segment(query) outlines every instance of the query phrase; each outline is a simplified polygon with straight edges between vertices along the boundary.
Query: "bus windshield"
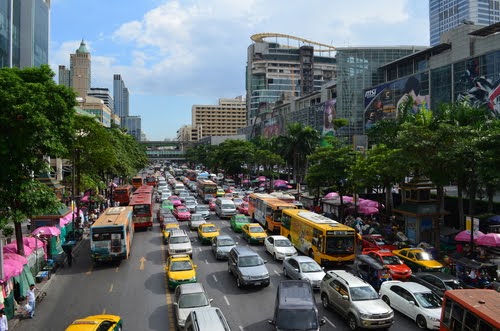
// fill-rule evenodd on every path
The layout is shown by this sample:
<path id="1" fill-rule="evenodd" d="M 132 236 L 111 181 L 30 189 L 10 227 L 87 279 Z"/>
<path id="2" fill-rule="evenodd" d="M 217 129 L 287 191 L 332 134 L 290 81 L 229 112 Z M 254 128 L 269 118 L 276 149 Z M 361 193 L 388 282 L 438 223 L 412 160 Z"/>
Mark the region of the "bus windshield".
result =
<path id="1" fill-rule="evenodd" d="M 325 253 L 327 254 L 331 254 L 348 253 L 352 253 L 353 252 L 354 242 L 354 237 L 348 237 L 330 236 L 326 238 L 326 249 Z"/>
<path id="2" fill-rule="evenodd" d="M 144 205 L 134 205 L 133 208 L 133 212 L 134 216 L 141 215 L 149 215 L 151 212 L 149 203 Z"/>

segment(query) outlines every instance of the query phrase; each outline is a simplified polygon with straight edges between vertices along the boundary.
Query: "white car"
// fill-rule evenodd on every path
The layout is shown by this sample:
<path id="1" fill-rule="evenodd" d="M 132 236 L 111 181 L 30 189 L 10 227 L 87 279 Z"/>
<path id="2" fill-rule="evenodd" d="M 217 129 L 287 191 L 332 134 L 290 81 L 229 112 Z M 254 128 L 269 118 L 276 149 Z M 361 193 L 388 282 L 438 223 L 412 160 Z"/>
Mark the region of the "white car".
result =
<path id="1" fill-rule="evenodd" d="M 184 202 L 184 205 L 188 208 L 190 212 L 194 213 L 197 205 L 197 203 L 195 199 L 196 198 L 191 197 L 187 197 Z"/>
<path id="2" fill-rule="evenodd" d="M 177 325 L 179 330 L 183 330 L 185 323 L 187 317 L 192 310 L 197 309 L 204 307 L 211 307 L 211 303 L 213 299 L 208 298 L 206 291 L 201 283 L 189 283 L 185 284 L 182 284 L 176 287 L 175 292 L 173 305 L 174 307 L 174 313 L 177 321 Z"/>
<path id="3" fill-rule="evenodd" d="M 264 241 L 265 246 L 267 251 L 272 255 L 275 260 L 283 260 L 289 257 L 295 256 L 298 254 L 297 251 L 290 241 L 290 240 L 283 236 L 279 235 L 273 235 L 267 237 Z"/>
<path id="4" fill-rule="evenodd" d="M 389 306 L 414 320 L 419 328 L 426 329 L 424 328 L 438 330 L 440 326 L 441 308 L 442 300 L 429 289 L 422 285 L 414 282 L 390 281 L 384 281 L 381 286 L 379 293 L 382 300 Z"/>

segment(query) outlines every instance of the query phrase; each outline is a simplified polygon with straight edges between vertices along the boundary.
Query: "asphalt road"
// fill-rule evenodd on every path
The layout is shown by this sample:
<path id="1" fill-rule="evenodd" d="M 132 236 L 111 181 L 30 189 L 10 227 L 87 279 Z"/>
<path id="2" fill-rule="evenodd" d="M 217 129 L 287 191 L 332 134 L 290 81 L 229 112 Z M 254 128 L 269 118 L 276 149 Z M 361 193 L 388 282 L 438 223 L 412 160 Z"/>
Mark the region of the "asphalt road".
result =
<path id="1" fill-rule="evenodd" d="M 175 330 L 171 305 L 173 292 L 166 290 L 165 273 L 163 268 L 165 255 L 158 224 L 155 224 L 152 231 L 136 232 L 130 258 L 119 263 L 93 267 L 90 257 L 88 241 L 84 241 L 75 256 L 76 260 L 71 268 L 67 267 L 59 270 L 47 290 L 48 296 L 37 306 L 35 318 L 22 320 L 13 330 L 29 331 L 34 330 L 64 330 L 75 319 L 90 315 L 107 313 L 120 315 L 124 322 L 124 330 L 146 331 Z M 193 258 L 196 265 L 198 278 L 205 286 L 213 305 L 221 308 L 233 330 L 258 331 L 273 330 L 267 321 L 272 317 L 277 286 L 283 280 L 281 262 L 275 262 L 262 246 L 252 246 L 267 262 L 267 266 L 271 276 L 271 285 L 265 288 L 238 289 L 233 276 L 228 273 L 226 261 L 218 261 L 214 258 L 209 245 L 202 245 L 198 242 L 196 232 L 188 230 L 187 223 L 180 226 L 186 229 L 193 240 Z M 347 323 L 332 311 L 322 309 L 318 293 L 316 297 L 320 314 L 327 321 L 321 330 L 348 330 Z M 414 322 L 396 312 L 394 330 L 419 330 Z M 247 245 L 240 235 L 233 233 L 227 220 L 222 221 L 211 215 L 213 222 L 220 228 L 222 233 L 232 235 L 240 245 Z"/>

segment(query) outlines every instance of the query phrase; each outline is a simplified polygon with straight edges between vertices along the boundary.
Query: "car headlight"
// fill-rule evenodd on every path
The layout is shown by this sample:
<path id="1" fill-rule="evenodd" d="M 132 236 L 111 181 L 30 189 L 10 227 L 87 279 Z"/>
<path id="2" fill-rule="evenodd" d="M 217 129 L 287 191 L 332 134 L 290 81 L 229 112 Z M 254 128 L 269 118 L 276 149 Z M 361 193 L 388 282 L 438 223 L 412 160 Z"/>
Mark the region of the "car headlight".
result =
<path id="1" fill-rule="evenodd" d="M 360 313 L 360 317 L 363 319 L 368 319 L 372 316 L 370 314 L 366 313 Z"/>
<path id="2" fill-rule="evenodd" d="M 241 278 L 244 280 L 249 280 L 252 279 L 248 276 L 242 276 Z"/>
<path id="3" fill-rule="evenodd" d="M 194 276 L 188 280 L 192 281 L 196 281 L 196 279 L 197 281 L 196 276 Z"/>
<path id="4" fill-rule="evenodd" d="M 428 319 L 434 322 L 436 322 L 440 321 L 440 318 L 433 317 L 431 316 L 427 316 Z"/>

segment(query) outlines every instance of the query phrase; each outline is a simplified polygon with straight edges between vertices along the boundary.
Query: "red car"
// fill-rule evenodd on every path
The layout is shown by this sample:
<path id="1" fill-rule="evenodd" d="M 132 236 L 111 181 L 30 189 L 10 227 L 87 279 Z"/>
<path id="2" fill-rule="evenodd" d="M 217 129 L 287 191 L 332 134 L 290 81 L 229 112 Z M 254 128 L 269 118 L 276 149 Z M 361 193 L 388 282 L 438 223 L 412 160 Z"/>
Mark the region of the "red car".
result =
<path id="1" fill-rule="evenodd" d="M 216 208 L 215 203 L 216 199 L 212 198 L 211 200 L 210 198 L 208 205 L 209 203 L 209 210 L 211 211 L 215 211 Z"/>
<path id="2" fill-rule="evenodd" d="M 379 250 L 377 251 L 373 250 L 371 251 L 366 251 L 362 253 L 365 254 L 380 262 L 388 267 L 390 271 L 391 276 L 393 280 L 408 280 L 412 273 L 412 269 L 402 262 L 402 260 L 391 252 L 386 250 Z"/>
<path id="3" fill-rule="evenodd" d="M 191 214 L 189 210 L 186 206 L 182 205 L 177 207 L 176 207 L 173 212 L 173 214 L 177 219 L 179 221 L 189 221 L 191 217 Z"/>
<path id="4" fill-rule="evenodd" d="M 237 207 L 237 211 L 240 213 L 248 216 L 249 215 L 248 208 L 249 206 L 248 202 L 243 202 Z"/>
<path id="5" fill-rule="evenodd" d="M 173 195 L 168 198 L 173 203 L 174 207 L 177 207 L 182 205 L 182 202 L 178 196 L 175 196 Z"/>
<path id="6" fill-rule="evenodd" d="M 362 238 L 362 246 L 363 250 L 381 250 L 381 249 L 390 251 L 398 249 L 397 247 L 391 244 L 387 243 L 383 236 L 379 234 L 373 234 L 369 235 L 363 235 Z"/>

